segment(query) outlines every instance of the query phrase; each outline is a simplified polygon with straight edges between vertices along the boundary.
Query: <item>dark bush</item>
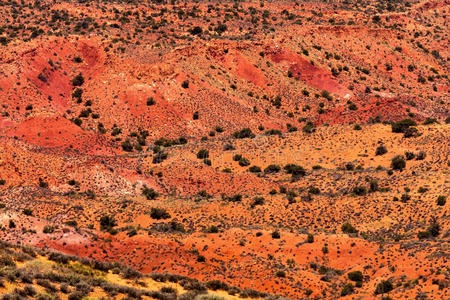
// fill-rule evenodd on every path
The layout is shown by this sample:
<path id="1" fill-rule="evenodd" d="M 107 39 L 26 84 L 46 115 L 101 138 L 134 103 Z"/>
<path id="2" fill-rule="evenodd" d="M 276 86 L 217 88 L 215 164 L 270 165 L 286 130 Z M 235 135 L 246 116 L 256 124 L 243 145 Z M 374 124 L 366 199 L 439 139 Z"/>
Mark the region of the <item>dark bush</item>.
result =
<path id="1" fill-rule="evenodd" d="M 225 283 L 221 281 L 217 280 L 212 280 L 207 282 L 206 281 L 206 286 L 208 289 L 216 291 L 216 290 L 220 290 L 227 291 L 229 288 L 229 286 Z"/>
<path id="2" fill-rule="evenodd" d="M 283 133 L 279 130 L 275 129 L 272 129 L 268 130 L 264 133 L 267 135 L 277 135 L 281 136 L 282 134 Z"/>
<path id="3" fill-rule="evenodd" d="M 308 190 L 308 194 L 318 195 L 321 192 L 319 188 L 312 186 L 310 186 Z"/>
<path id="4" fill-rule="evenodd" d="M 423 151 L 420 151 L 416 156 L 416 160 L 421 160 L 425 159 L 426 155 L 427 154 Z"/>
<path id="5" fill-rule="evenodd" d="M 166 158 L 167 160 L 168 155 L 167 153 L 163 151 L 158 151 L 160 152 L 157 152 L 155 156 L 153 158 L 152 162 L 156 164 L 156 163 L 160 163 L 164 161 Z"/>
<path id="6" fill-rule="evenodd" d="M 353 193 L 354 194 L 360 196 L 364 195 L 368 192 L 367 191 L 366 187 L 358 185 L 359 186 L 355 186 L 352 191 Z"/>
<path id="7" fill-rule="evenodd" d="M 276 276 L 280 278 L 285 278 L 286 276 L 286 275 L 285 271 L 280 270 L 276 272 Z"/>
<path id="8" fill-rule="evenodd" d="M 436 202 L 438 206 L 444 206 L 446 203 L 446 196 L 442 195 L 441 195 L 437 198 Z"/>
<path id="9" fill-rule="evenodd" d="M 243 129 L 239 131 L 236 131 L 233 135 L 233 137 L 238 139 L 249 138 L 254 138 L 255 136 L 251 130 L 252 129 L 246 128 Z"/>
<path id="10" fill-rule="evenodd" d="M 406 162 L 403 156 L 396 156 L 392 159 L 391 164 L 392 169 L 397 170 L 403 170 L 406 166 Z"/>
<path id="11" fill-rule="evenodd" d="M 347 222 L 348 223 L 344 223 L 341 227 L 342 232 L 350 234 L 353 234 L 358 233 L 358 230 L 351 225 L 351 224 Z"/>
<path id="12" fill-rule="evenodd" d="M 171 217 L 169 213 L 164 209 L 162 208 L 158 208 L 155 207 L 151 208 L 150 216 L 154 219 L 160 220 L 161 219 L 167 219 Z"/>
<path id="13" fill-rule="evenodd" d="M 380 145 L 376 148 L 375 155 L 377 156 L 382 155 L 386 153 L 387 153 L 387 149 L 384 145 Z"/>
<path id="14" fill-rule="evenodd" d="M 257 166 L 252 166 L 249 168 L 249 172 L 254 173 L 259 173 L 261 172 L 261 168 Z"/>
<path id="15" fill-rule="evenodd" d="M 418 129 L 414 127 L 410 127 L 406 129 L 405 129 L 404 133 L 404 137 L 406 138 L 415 137 L 419 135 Z"/>
<path id="16" fill-rule="evenodd" d="M 248 166 L 250 165 L 250 161 L 246 158 L 242 157 L 239 160 L 239 165 L 243 167 Z"/>
<path id="17" fill-rule="evenodd" d="M 268 174 L 277 173 L 281 170 L 280 166 L 272 164 L 268 166 L 264 169 L 264 173 Z"/>
<path id="18" fill-rule="evenodd" d="M 117 222 L 114 218 L 114 217 L 107 215 L 105 215 L 100 218 L 100 226 L 101 230 L 105 231 L 109 231 L 116 226 L 117 226 Z"/>
<path id="19" fill-rule="evenodd" d="M 148 188 L 148 187 L 144 185 L 144 187 L 142 189 L 142 193 L 147 199 L 148 200 L 152 200 L 156 199 L 159 195 L 153 188 Z"/>
<path id="20" fill-rule="evenodd" d="M 370 180 L 369 186 L 370 184 L 370 190 L 371 192 L 375 192 L 379 190 L 379 185 L 377 180 Z"/>
<path id="21" fill-rule="evenodd" d="M 393 286 L 391 282 L 390 281 L 382 280 L 377 286 L 375 292 L 375 294 L 382 294 L 387 293 L 393 290 Z"/>
<path id="22" fill-rule="evenodd" d="M 130 140 L 128 139 L 127 139 L 121 144 L 123 151 L 130 152 L 134 151 L 133 150 L 133 145 L 132 145 Z"/>
<path id="23" fill-rule="evenodd" d="M 346 283 L 342 289 L 341 294 L 341 296 L 346 296 L 352 294 L 354 292 L 354 288 L 352 284 L 351 283 L 347 283 L 347 285 Z"/>
<path id="24" fill-rule="evenodd" d="M 352 271 L 347 274 L 349 279 L 349 280 L 357 282 L 355 281 L 362 281 L 363 279 L 363 275 L 361 271 Z"/>
<path id="25" fill-rule="evenodd" d="M 223 198 L 225 201 L 234 202 L 238 202 L 242 201 L 242 195 L 238 194 L 235 195 L 226 197 L 225 195 Z"/>
<path id="26" fill-rule="evenodd" d="M 193 35 L 198 35 L 202 34 L 203 30 L 201 27 L 197 26 L 196 26 L 191 29 L 189 29 L 190 34 Z"/>
<path id="27" fill-rule="evenodd" d="M 197 158 L 200 159 L 204 159 L 209 158 L 209 151 L 205 149 L 200 149 L 197 154 Z"/>
<path id="28" fill-rule="evenodd" d="M 72 80 L 72 85 L 75 86 L 82 86 L 84 83 L 84 78 L 82 74 L 80 72 L 79 74 L 75 76 Z"/>
<path id="29" fill-rule="evenodd" d="M 432 118 L 427 118 L 423 123 L 425 125 L 436 124 L 440 123 L 436 120 L 438 119 Z"/>
<path id="30" fill-rule="evenodd" d="M 345 169 L 348 171 L 350 171 L 354 170 L 355 167 L 353 163 L 350 162 L 345 165 Z"/>
<path id="31" fill-rule="evenodd" d="M 303 128 L 302 127 L 303 132 L 307 133 L 311 133 L 315 132 L 316 128 L 316 126 L 310 121 L 309 120 Z"/>
<path id="32" fill-rule="evenodd" d="M 406 160 L 411 160 L 415 158 L 415 154 L 412 152 L 406 151 L 405 154 Z"/>
<path id="33" fill-rule="evenodd" d="M 212 225 L 210 226 L 206 229 L 207 234 L 208 233 L 218 233 L 219 231 L 219 230 L 218 226 L 214 225 Z"/>
<path id="34" fill-rule="evenodd" d="M 391 124 L 392 132 L 397 133 L 404 133 L 406 130 L 407 129 L 412 126 L 416 126 L 417 124 L 414 120 L 410 119 L 403 119 L 405 120 L 398 121 Z"/>
<path id="35" fill-rule="evenodd" d="M 306 174 L 306 170 L 301 166 L 294 164 L 289 164 L 285 166 L 284 169 L 288 174 L 292 174 L 293 177 L 298 177 L 307 175 Z"/>
<path id="36" fill-rule="evenodd" d="M 22 211 L 24 215 L 31 216 L 33 215 L 33 211 L 31 209 L 27 208 L 24 208 L 26 209 L 22 209 L 24 210 Z"/>
<path id="37" fill-rule="evenodd" d="M 223 150 L 226 151 L 235 150 L 234 146 L 231 144 L 228 143 L 224 145 Z"/>
<path id="38" fill-rule="evenodd" d="M 265 201 L 266 200 L 262 197 L 256 197 L 253 199 L 253 203 L 252 201 L 251 206 L 252 208 L 258 205 L 263 205 Z"/>
<path id="39" fill-rule="evenodd" d="M 435 222 L 433 222 L 428 228 L 427 230 L 433 238 L 439 236 L 441 228 L 439 223 Z"/>

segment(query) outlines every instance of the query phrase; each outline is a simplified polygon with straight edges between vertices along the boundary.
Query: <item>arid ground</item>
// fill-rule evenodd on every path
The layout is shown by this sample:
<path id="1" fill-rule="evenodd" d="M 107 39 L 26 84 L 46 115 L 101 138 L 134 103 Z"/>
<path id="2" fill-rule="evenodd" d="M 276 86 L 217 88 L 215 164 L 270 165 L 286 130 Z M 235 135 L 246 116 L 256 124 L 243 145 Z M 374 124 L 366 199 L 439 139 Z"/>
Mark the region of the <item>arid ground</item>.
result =
<path id="1" fill-rule="evenodd" d="M 417 0 L 243 1 L 23 0 L 0 2 L 0 293 L 4 299 L 267 299 L 450 299 L 450 233 L 449 196 L 450 192 L 449 1 Z"/>

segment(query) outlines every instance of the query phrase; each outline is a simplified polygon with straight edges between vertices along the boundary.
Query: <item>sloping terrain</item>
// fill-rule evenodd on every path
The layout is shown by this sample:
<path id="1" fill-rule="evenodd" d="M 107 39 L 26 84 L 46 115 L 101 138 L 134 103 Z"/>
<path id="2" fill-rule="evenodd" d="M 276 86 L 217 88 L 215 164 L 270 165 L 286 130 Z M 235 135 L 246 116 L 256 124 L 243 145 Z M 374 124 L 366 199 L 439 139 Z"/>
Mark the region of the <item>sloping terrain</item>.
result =
<path id="1" fill-rule="evenodd" d="M 230 2 L 204 1 L 23 1 L 0 2 L 0 240 L 9 244 L 2 244 L 0 271 L 4 283 L 0 291 L 7 296 L 67 298 L 70 293 L 84 293 L 78 298 L 237 299 L 248 297 L 271 299 L 337 298 L 390 299 L 448 299 L 449 273 L 449 96 L 448 1 L 252 1 Z M 93 287 L 87 290 L 70 283 L 66 294 L 59 285 L 52 288 L 41 284 L 48 272 L 81 272 Z M 51 259 L 53 250 L 72 255 L 61 263 Z M 17 244 L 37 247 L 32 254 L 12 246 Z M 177 280 L 167 285 L 156 282 L 166 275 Z M 111 267 L 98 270 L 86 258 Z M 140 278 L 124 278 L 127 270 Z M 194 285 L 195 295 L 189 292 L 188 285 Z M 18 278 L 28 272 L 32 279 Z"/>
<path id="2" fill-rule="evenodd" d="M 1 264 L 0 291 L 4 298 L 22 298 L 33 297 L 39 299 L 66 299 L 107 298 L 122 299 L 130 298 L 153 299 L 195 299 L 200 300 L 229 299 L 234 300 L 247 298 L 238 296 L 239 289 L 227 285 L 219 281 L 210 281 L 205 284 L 186 277 L 168 274 L 157 274 L 145 275 L 120 264 L 111 264 L 69 256 L 56 252 L 50 252 L 34 249 L 30 247 L 15 247 L 2 242 L 1 247 Z M 250 296 L 255 299 L 261 299 L 256 291 Z M 249 293 L 252 291 L 241 291 L 241 295 L 245 292 Z"/>

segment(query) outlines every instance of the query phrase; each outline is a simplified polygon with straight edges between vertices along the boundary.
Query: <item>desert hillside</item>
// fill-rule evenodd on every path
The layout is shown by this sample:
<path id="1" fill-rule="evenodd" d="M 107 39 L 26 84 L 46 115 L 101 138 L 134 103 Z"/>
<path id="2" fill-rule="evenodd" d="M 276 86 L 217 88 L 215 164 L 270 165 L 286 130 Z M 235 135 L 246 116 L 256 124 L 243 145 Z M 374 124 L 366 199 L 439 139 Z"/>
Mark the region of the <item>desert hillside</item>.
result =
<path id="1" fill-rule="evenodd" d="M 4 299 L 246 299 L 449 299 L 450 266 L 449 261 L 450 220 L 448 198 L 450 194 L 449 33 L 449 1 L 408 0 L 254 1 L 21 0 L 0 2 L 0 272 L 0 293 Z"/>

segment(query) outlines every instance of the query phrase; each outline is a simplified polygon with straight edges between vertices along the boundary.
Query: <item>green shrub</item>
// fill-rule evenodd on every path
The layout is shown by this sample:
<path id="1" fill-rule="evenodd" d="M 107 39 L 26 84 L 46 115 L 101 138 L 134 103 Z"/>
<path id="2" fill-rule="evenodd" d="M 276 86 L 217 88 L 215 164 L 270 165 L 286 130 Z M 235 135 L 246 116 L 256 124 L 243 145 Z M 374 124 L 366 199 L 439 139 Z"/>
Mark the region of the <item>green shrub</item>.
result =
<path id="1" fill-rule="evenodd" d="M 376 287 L 375 294 L 382 294 L 387 293 L 393 290 L 393 286 L 391 282 L 390 281 L 382 280 Z"/>
<path id="2" fill-rule="evenodd" d="M 351 171 L 354 170 L 355 167 L 353 163 L 349 162 L 350 163 L 346 163 L 345 168 L 347 171 Z"/>
<path id="3" fill-rule="evenodd" d="M 233 161 L 239 161 L 242 157 L 242 155 L 240 154 L 236 154 L 234 155 L 233 156 Z"/>
<path id="4" fill-rule="evenodd" d="M 164 161 L 166 158 L 167 160 L 168 154 L 166 152 L 162 151 L 161 151 L 157 153 L 156 154 L 153 158 L 152 162 L 156 164 L 156 163 L 160 163 Z"/>
<path id="5" fill-rule="evenodd" d="M 404 137 L 407 138 L 414 137 L 419 135 L 419 132 L 417 128 L 413 127 L 408 127 L 410 128 L 405 129 L 404 133 Z"/>
<path id="6" fill-rule="evenodd" d="M 163 219 L 167 219 L 171 217 L 169 213 L 164 209 L 163 208 L 159 208 L 153 207 L 151 210 L 150 214 L 151 218 L 158 220 Z"/>
<path id="7" fill-rule="evenodd" d="M 341 228 L 342 232 L 350 234 L 353 234 L 358 233 L 358 230 L 351 225 L 351 224 L 347 222 L 345 223 L 341 226 Z"/>
<path id="8" fill-rule="evenodd" d="M 392 169 L 397 170 L 403 170 L 406 166 L 406 162 L 403 156 L 396 156 L 392 159 L 391 164 Z"/>
<path id="9" fill-rule="evenodd" d="M 189 28 L 189 33 L 192 35 L 199 35 L 203 33 L 203 29 L 201 27 L 197 26 L 194 27 L 190 29 Z"/>
<path id="10" fill-rule="evenodd" d="M 280 278 L 285 278 L 286 276 L 286 275 L 285 271 L 280 270 L 276 272 L 276 276 Z"/>
<path id="11" fill-rule="evenodd" d="M 419 231 L 417 235 L 419 239 L 426 239 L 430 237 L 431 236 L 429 232 L 427 231 Z"/>
<path id="12" fill-rule="evenodd" d="M 153 188 L 148 188 L 148 187 L 144 185 L 144 187 L 142 189 L 142 195 L 144 195 L 147 199 L 148 200 L 152 200 L 156 199 L 159 195 Z"/>
<path id="13" fill-rule="evenodd" d="M 349 272 L 347 275 L 349 279 L 349 280 L 357 282 L 355 281 L 362 281 L 363 279 L 363 275 L 361 271 L 351 271 L 353 272 Z"/>
<path id="14" fill-rule="evenodd" d="M 435 237 L 439 236 L 441 228 L 439 223 L 435 222 L 434 222 L 429 226 L 427 231 L 429 232 L 431 236 Z"/>
<path id="15" fill-rule="evenodd" d="M 323 90 L 321 93 L 321 96 L 329 101 L 331 101 L 333 99 L 329 92 L 327 90 Z"/>
<path id="16" fill-rule="evenodd" d="M 209 233 L 218 233 L 219 231 L 219 230 L 218 226 L 214 225 L 212 225 L 206 229 L 206 232 Z"/>
<path id="17" fill-rule="evenodd" d="M 415 158 L 415 154 L 412 152 L 406 151 L 405 154 L 406 160 L 411 160 Z"/>
<path id="18" fill-rule="evenodd" d="M 371 192 L 375 192 L 379 190 L 379 186 L 378 181 L 374 179 L 375 180 L 370 180 L 369 184 L 370 186 L 370 190 Z"/>
<path id="19" fill-rule="evenodd" d="M 273 164 L 272 164 L 268 166 L 264 169 L 264 173 L 268 174 L 277 173 L 281 170 L 280 166 Z"/>
<path id="20" fill-rule="evenodd" d="M 271 235 L 273 239 L 280 239 L 280 233 L 277 231 L 273 231 Z"/>
<path id="21" fill-rule="evenodd" d="M 209 151 L 205 149 L 200 149 L 197 154 L 197 158 L 200 159 L 204 159 L 209 158 Z"/>
<path id="22" fill-rule="evenodd" d="M 420 151 L 416 156 L 416 160 L 421 160 L 425 159 L 426 155 L 427 154 L 423 151 Z"/>
<path id="23" fill-rule="evenodd" d="M 292 174 L 292 176 L 305 176 L 306 174 L 306 170 L 301 166 L 294 164 L 289 164 L 285 166 L 284 169 L 288 174 Z"/>
<path id="24" fill-rule="evenodd" d="M 261 168 L 257 166 L 252 166 L 249 168 L 249 172 L 254 173 L 259 173 L 261 172 Z"/>
<path id="25" fill-rule="evenodd" d="M 417 124 L 414 120 L 410 119 L 403 119 L 403 120 L 395 122 L 391 124 L 392 132 L 397 133 L 403 133 L 409 128 L 412 126 L 416 126 Z"/>
<path id="26" fill-rule="evenodd" d="M 266 200 L 262 197 L 255 197 L 252 202 L 251 205 L 252 209 L 253 208 L 258 205 L 263 205 L 265 201 Z"/>
<path id="27" fill-rule="evenodd" d="M 246 158 L 242 157 L 239 160 L 239 165 L 243 167 L 248 166 L 250 165 L 250 161 Z"/>
<path id="28" fill-rule="evenodd" d="M 117 227 L 117 222 L 114 218 L 114 217 L 107 215 L 103 215 L 100 219 L 100 229 L 103 231 L 109 231 L 115 227 L 116 225 Z"/>
<path id="29" fill-rule="evenodd" d="M 268 130 L 264 133 L 267 135 L 277 135 L 281 136 L 282 134 L 283 133 L 279 130 L 275 129 L 272 129 Z"/>
<path id="30" fill-rule="evenodd" d="M 303 128 L 302 127 L 303 132 L 307 133 L 311 133 L 315 132 L 316 128 L 316 126 L 310 121 L 309 120 Z"/>
<path id="31" fill-rule="evenodd" d="M 436 237 L 439 236 L 441 228 L 440 224 L 435 221 L 430 224 L 426 231 L 422 231 L 418 232 L 418 238 L 420 239 L 424 239 L 432 237 Z"/>
<path id="32" fill-rule="evenodd" d="M 436 120 L 438 119 L 432 118 L 428 118 L 422 123 L 425 125 L 435 124 L 439 124 L 440 123 Z"/>
<path id="33" fill-rule="evenodd" d="M 238 194 L 235 195 L 226 197 L 224 195 L 223 199 L 226 201 L 233 202 L 241 202 L 242 200 L 242 195 Z"/>
<path id="34" fill-rule="evenodd" d="M 354 292 L 354 288 L 352 284 L 351 283 L 347 283 L 347 285 L 346 283 L 342 289 L 341 294 L 341 296 L 346 296 L 352 294 Z"/>
<path id="35" fill-rule="evenodd" d="M 367 191 L 366 187 L 358 185 L 359 186 L 355 186 L 352 191 L 354 195 L 356 195 L 361 196 L 366 194 L 367 192 Z"/>
<path id="36" fill-rule="evenodd" d="M 233 137 L 237 139 L 250 138 L 254 138 L 255 136 L 251 130 L 250 128 L 245 128 L 239 131 L 236 131 L 233 135 Z"/>
<path id="37" fill-rule="evenodd" d="M 308 190 L 308 193 L 310 194 L 317 195 L 321 193 L 319 192 L 321 192 L 319 188 L 312 186 L 310 186 Z"/>
<path id="38" fill-rule="evenodd" d="M 126 139 L 126 140 L 122 142 L 121 146 L 122 146 L 123 151 L 130 152 L 134 151 L 133 150 L 133 145 L 132 145 L 130 140 L 128 139 Z"/>
<path id="39" fill-rule="evenodd" d="M 49 225 L 45 225 L 43 229 L 43 233 L 48 234 L 53 233 L 55 230 L 54 226 Z"/>
<path id="40" fill-rule="evenodd" d="M 72 85 L 75 86 L 81 86 L 83 85 L 85 80 L 84 79 L 83 75 L 80 72 L 79 74 L 75 76 L 72 80 Z"/>
<path id="41" fill-rule="evenodd" d="M 376 156 L 383 155 L 387 153 L 387 148 L 383 145 L 379 145 L 376 149 L 375 154 Z"/>
<path id="42" fill-rule="evenodd" d="M 446 196 L 442 195 L 441 195 L 437 198 L 436 202 L 438 206 L 444 206 L 446 203 Z"/>
<path id="43" fill-rule="evenodd" d="M 27 208 L 24 208 L 26 209 L 22 209 L 24 210 L 22 211 L 24 215 L 31 216 L 33 215 L 33 211 L 31 209 Z"/>

